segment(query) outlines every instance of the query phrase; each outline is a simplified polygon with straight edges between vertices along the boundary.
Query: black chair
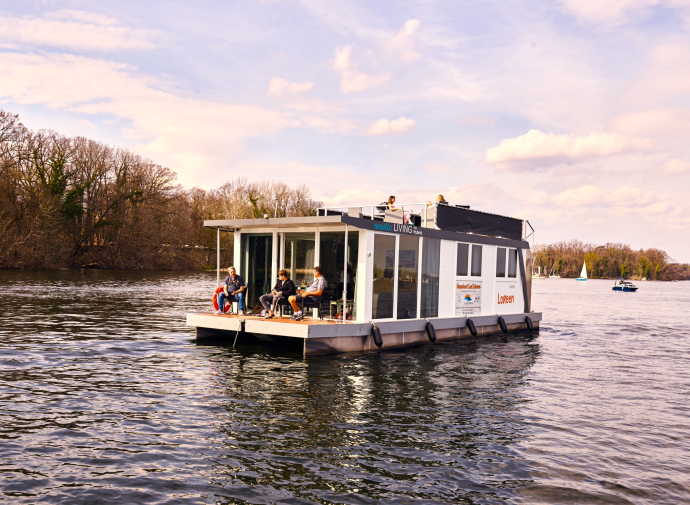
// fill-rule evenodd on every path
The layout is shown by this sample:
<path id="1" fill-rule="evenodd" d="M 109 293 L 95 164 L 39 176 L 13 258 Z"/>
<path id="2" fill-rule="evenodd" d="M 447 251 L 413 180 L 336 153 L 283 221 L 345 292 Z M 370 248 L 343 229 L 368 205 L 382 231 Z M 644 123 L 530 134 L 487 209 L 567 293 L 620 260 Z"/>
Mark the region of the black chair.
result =
<path id="1" fill-rule="evenodd" d="M 292 308 L 290 304 L 289 305 L 288 297 L 284 297 L 279 300 L 279 301 L 277 305 L 277 309 L 279 310 L 281 317 L 282 317 L 285 312 L 292 313 Z"/>
<path id="2" fill-rule="evenodd" d="M 327 290 L 319 297 L 314 297 L 312 296 L 304 298 L 302 308 L 304 309 L 302 310 L 318 308 L 318 315 L 319 319 L 323 319 L 325 314 L 328 309 L 328 306 L 330 302 L 330 297 Z"/>

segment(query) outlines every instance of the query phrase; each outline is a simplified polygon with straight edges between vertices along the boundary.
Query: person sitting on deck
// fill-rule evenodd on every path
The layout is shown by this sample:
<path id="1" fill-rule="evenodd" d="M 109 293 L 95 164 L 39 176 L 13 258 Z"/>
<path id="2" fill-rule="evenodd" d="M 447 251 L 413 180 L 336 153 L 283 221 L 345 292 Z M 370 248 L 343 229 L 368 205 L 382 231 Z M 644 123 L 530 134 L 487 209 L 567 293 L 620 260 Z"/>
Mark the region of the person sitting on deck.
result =
<path id="1" fill-rule="evenodd" d="M 244 281 L 241 276 L 237 274 L 235 267 L 232 266 L 227 268 L 228 276 L 225 278 L 224 283 L 223 292 L 218 295 L 218 303 L 219 309 L 218 313 L 223 313 L 223 309 L 226 301 L 231 302 L 238 302 L 239 315 L 244 315 L 245 309 L 245 305 L 244 301 L 246 286 Z"/>
<path id="2" fill-rule="evenodd" d="M 320 267 L 316 266 L 313 268 L 314 274 L 314 280 L 306 289 L 297 291 L 297 294 L 289 297 L 288 300 L 294 312 L 292 319 L 299 320 L 303 319 L 303 314 L 301 307 L 306 299 L 312 297 L 315 299 L 319 299 L 324 293 L 327 286 L 327 281 L 322 275 Z"/>
<path id="3" fill-rule="evenodd" d="M 279 277 L 275 285 L 270 293 L 262 295 L 259 300 L 264 309 L 264 318 L 270 318 L 274 317 L 277 306 L 282 299 L 288 298 L 296 293 L 296 288 L 294 282 L 289 277 L 289 273 L 284 269 L 279 270 Z"/>

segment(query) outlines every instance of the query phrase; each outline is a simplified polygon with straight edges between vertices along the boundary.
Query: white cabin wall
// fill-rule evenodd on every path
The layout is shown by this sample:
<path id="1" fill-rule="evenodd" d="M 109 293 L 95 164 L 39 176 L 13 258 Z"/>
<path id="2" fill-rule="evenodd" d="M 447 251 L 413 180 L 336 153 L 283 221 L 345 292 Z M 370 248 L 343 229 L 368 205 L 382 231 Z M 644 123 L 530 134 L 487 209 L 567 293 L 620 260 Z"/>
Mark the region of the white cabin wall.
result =
<path id="1" fill-rule="evenodd" d="M 482 262 L 482 306 L 481 315 L 491 315 L 496 314 L 495 309 L 495 301 L 494 297 L 496 286 L 496 272 L 497 250 L 497 246 L 487 245 L 483 245 Z"/>
<path id="2" fill-rule="evenodd" d="M 236 269 L 239 274 L 242 275 L 246 282 L 245 272 L 242 271 L 243 267 L 241 263 L 241 231 L 235 231 L 234 234 L 233 260 L 233 265 Z"/>
<path id="3" fill-rule="evenodd" d="M 456 276 L 457 246 L 455 241 L 441 240 L 440 249 L 439 280 L 439 306 L 438 317 L 455 317 L 455 295 L 456 288 L 455 284 Z"/>
<path id="4" fill-rule="evenodd" d="M 494 314 L 511 314 L 522 313 L 524 310 L 524 297 L 522 287 L 522 279 L 520 273 L 519 257 L 516 269 L 516 277 L 507 277 L 495 278 L 495 288 L 492 297 L 492 302 L 494 310 Z M 506 261 L 506 273 L 508 270 L 508 261 Z M 515 250 L 508 248 L 507 251 Z"/>
<path id="5" fill-rule="evenodd" d="M 372 315 L 373 265 L 374 232 L 366 230 L 359 230 L 359 242 L 356 287 L 357 294 L 356 305 L 356 320 L 359 322 L 366 322 L 371 321 Z M 350 233 L 355 234 L 354 229 Z"/>

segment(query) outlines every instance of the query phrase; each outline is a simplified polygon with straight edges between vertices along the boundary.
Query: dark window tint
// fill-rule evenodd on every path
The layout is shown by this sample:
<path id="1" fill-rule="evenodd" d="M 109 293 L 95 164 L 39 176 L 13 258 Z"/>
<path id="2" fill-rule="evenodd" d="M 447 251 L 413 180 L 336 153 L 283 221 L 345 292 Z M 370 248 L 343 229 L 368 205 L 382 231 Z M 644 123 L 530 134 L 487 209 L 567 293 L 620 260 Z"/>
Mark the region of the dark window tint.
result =
<path id="1" fill-rule="evenodd" d="M 438 317 L 439 284 L 440 244 L 440 239 L 423 238 L 422 271 L 421 304 L 421 317 Z"/>
<path id="2" fill-rule="evenodd" d="M 374 319 L 387 318 L 393 317 L 393 300 L 394 284 L 395 262 L 395 237 L 387 235 L 375 234 L 374 245 L 374 263 L 373 268 L 374 272 L 372 305 L 372 314 Z"/>
<path id="3" fill-rule="evenodd" d="M 482 276 L 482 246 L 478 245 L 472 245 L 471 270 L 471 276 Z"/>
<path id="4" fill-rule="evenodd" d="M 506 273 L 506 249 L 498 247 L 497 250 L 496 274 L 497 277 L 505 277 Z"/>
<path id="5" fill-rule="evenodd" d="M 508 253 L 508 277 L 516 277 L 517 267 L 517 249 L 510 249 Z"/>
<path id="6" fill-rule="evenodd" d="M 467 244 L 458 243 L 457 254 L 457 259 L 456 276 L 467 276 L 468 274 L 469 249 L 469 245 Z"/>
<path id="7" fill-rule="evenodd" d="M 399 240 L 398 274 L 397 319 L 411 319 L 417 317 L 417 297 L 418 275 L 419 243 L 419 238 L 415 236 L 400 235 Z"/>

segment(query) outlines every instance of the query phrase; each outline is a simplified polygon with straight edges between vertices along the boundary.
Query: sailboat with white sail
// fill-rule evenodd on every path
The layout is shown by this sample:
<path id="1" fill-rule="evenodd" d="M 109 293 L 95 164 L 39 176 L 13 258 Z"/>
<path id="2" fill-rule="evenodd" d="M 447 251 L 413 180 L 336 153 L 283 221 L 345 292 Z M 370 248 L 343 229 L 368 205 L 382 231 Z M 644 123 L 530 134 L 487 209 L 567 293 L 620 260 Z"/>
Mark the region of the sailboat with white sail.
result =
<path id="1" fill-rule="evenodd" d="M 578 278 L 575 279 L 578 281 L 587 281 L 588 279 L 588 275 L 587 271 L 586 262 L 583 262 L 583 264 L 580 275 Z"/>

